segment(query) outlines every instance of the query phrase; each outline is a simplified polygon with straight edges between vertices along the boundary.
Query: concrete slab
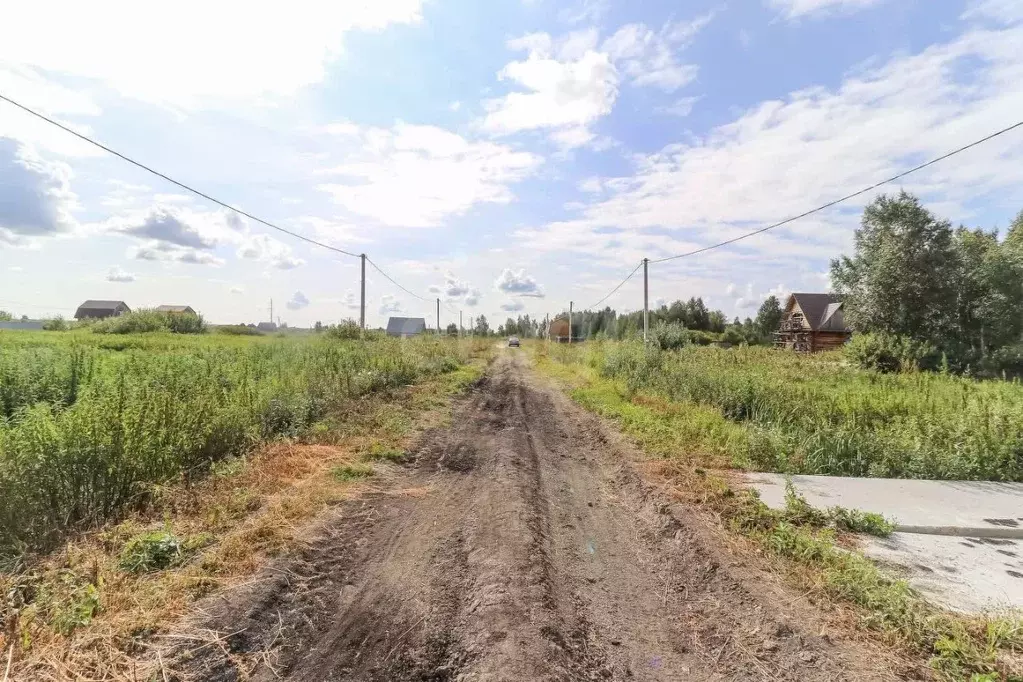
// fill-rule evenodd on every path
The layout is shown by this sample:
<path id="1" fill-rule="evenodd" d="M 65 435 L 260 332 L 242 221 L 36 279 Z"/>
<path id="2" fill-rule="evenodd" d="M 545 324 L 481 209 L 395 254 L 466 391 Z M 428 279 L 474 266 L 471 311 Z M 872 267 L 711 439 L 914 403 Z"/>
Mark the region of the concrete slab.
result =
<path id="1" fill-rule="evenodd" d="M 836 506 L 880 513 L 895 521 L 898 531 L 888 538 L 864 537 L 863 551 L 868 556 L 890 567 L 931 600 L 953 610 L 974 613 L 1023 609 L 1023 483 L 963 482 L 851 478 L 816 476 L 791 476 L 792 483 L 811 505 L 820 508 Z M 750 486 L 759 491 L 763 501 L 772 508 L 783 508 L 786 479 L 784 475 L 759 473 L 746 476 Z"/>
<path id="2" fill-rule="evenodd" d="M 890 565 L 916 589 L 931 601 L 953 610 L 967 613 L 1002 612 L 1011 609 L 1023 609 L 1023 540 L 998 538 L 969 538 L 903 533 L 895 533 L 888 538 L 868 538 L 862 548 L 868 557 Z"/>
<path id="3" fill-rule="evenodd" d="M 973 482 L 854 478 L 823 476 L 791 476 L 793 484 L 812 506 L 820 508 L 836 506 L 880 513 L 895 521 L 898 531 L 961 536 L 1023 538 L 1023 483 Z M 759 492 L 764 502 L 774 508 L 784 507 L 785 475 L 757 473 L 747 476 L 748 483 Z"/>

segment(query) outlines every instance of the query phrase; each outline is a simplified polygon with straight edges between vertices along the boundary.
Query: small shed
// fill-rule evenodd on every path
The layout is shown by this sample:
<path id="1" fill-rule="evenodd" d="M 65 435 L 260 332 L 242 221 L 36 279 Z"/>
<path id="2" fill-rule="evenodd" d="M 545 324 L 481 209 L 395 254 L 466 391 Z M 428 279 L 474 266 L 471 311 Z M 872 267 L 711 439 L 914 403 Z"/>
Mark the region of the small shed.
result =
<path id="1" fill-rule="evenodd" d="M 76 309 L 75 318 L 79 320 L 88 319 L 100 319 L 119 316 L 132 311 L 123 301 L 97 300 L 87 300 Z"/>
<path id="2" fill-rule="evenodd" d="M 555 319 L 550 322 L 548 333 L 550 340 L 560 343 L 567 343 L 570 341 L 569 337 L 570 333 L 568 320 L 564 319 Z"/>
<path id="3" fill-rule="evenodd" d="M 189 306 L 183 305 L 160 305 L 154 309 L 158 312 L 170 314 L 186 314 L 195 315 L 197 314 L 195 310 Z"/>
<path id="4" fill-rule="evenodd" d="M 788 297 L 779 330 L 775 334 L 775 346 L 803 352 L 815 352 L 840 348 L 851 336 L 852 332 L 844 322 L 843 301 L 834 294 L 818 293 L 793 293 Z"/>
<path id="5" fill-rule="evenodd" d="M 390 317 L 387 324 L 386 333 L 389 336 L 405 338 L 421 334 L 426 330 L 425 318 Z"/>

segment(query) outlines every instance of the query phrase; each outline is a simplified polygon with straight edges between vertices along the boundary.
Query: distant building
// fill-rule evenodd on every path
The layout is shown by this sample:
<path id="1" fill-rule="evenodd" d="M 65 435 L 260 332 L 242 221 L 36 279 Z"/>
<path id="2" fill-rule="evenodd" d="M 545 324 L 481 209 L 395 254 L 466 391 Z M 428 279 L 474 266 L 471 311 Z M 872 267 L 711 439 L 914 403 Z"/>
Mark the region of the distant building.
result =
<path id="1" fill-rule="evenodd" d="M 400 337 L 405 338 L 421 334 L 426 330 L 425 318 L 390 317 L 387 324 L 386 333 L 389 336 Z"/>
<path id="2" fill-rule="evenodd" d="M 550 322 L 549 331 L 549 336 L 550 340 L 559 343 L 567 343 L 570 341 L 569 336 L 569 323 L 567 319 L 555 319 Z"/>
<path id="3" fill-rule="evenodd" d="M 132 311 L 123 301 L 95 300 L 87 300 L 76 309 L 75 318 L 79 320 L 88 319 L 98 319 L 119 316 Z"/>
<path id="4" fill-rule="evenodd" d="M 255 326 L 259 331 L 270 332 L 275 332 L 278 328 L 277 324 L 273 322 L 260 322 Z"/>
<path id="5" fill-rule="evenodd" d="M 158 312 L 173 314 L 188 314 L 195 315 L 197 314 L 195 310 L 189 306 L 177 305 L 160 305 L 154 309 Z"/>
<path id="6" fill-rule="evenodd" d="M 851 336 L 852 332 L 844 322 L 843 303 L 840 298 L 833 294 L 815 293 L 792 293 L 787 300 L 780 328 L 775 334 L 775 346 L 803 352 L 814 352 L 840 348 Z"/>

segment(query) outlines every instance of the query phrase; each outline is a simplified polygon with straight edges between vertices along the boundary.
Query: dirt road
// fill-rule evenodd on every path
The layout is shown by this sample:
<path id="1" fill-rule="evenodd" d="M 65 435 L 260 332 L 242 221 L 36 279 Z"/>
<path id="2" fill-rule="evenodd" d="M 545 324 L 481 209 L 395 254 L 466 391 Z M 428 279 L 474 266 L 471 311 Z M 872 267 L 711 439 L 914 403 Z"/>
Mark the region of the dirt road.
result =
<path id="1" fill-rule="evenodd" d="M 881 658 L 863 644 L 819 636 L 823 626 L 797 596 L 784 599 L 722 554 L 702 528 L 684 518 L 636 475 L 627 452 L 594 419 L 530 373 L 518 352 L 503 354 L 457 412 L 453 427 L 429 434 L 397 476 L 392 490 L 340 505 L 300 557 L 272 566 L 255 585 L 210 602 L 189 627 L 233 634 L 218 642 L 177 651 L 170 664 L 180 679 L 227 680 L 892 680 Z"/>

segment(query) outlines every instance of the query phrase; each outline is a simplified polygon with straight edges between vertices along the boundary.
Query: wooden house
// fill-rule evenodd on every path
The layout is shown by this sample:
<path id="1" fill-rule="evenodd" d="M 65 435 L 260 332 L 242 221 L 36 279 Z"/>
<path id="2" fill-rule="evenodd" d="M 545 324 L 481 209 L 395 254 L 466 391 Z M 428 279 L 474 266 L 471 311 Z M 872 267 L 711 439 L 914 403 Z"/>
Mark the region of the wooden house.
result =
<path id="1" fill-rule="evenodd" d="M 167 314 L 186 314 L 195 315 L 197 314 L 195 310 L 189 306 L 183 305 L 160 305 L 155 308 L 156 311 Z"/>
<path id="2" fill-rule="evenodd" d="M 548 334 L 550 340 L 559 343 L 567 343 L 570 341 L 569 336 L 569 323 L 567 319 L 554 319 L 550 323 Z"/>
<path id="3" fill-rule="evenodd" d="M 87 300 L 76 309 L 75 318 L 79 320 L 88 319 L 100 319 L 117 316 L 130 312 L 130 308 L 122 301 L 96 300 Z"/>
<path id="4" fill-rule="evenodd" d="M 850 338 L 852 331 L 845 325 L 842 300 L 833 294 L 815 293 L 793 293 L 787 299 L 780 328 L 775 334 L 775 343 L 777 347 L 790 349 L 801 352 L 815 352 L 835 349 L 840 347 Z"/>

